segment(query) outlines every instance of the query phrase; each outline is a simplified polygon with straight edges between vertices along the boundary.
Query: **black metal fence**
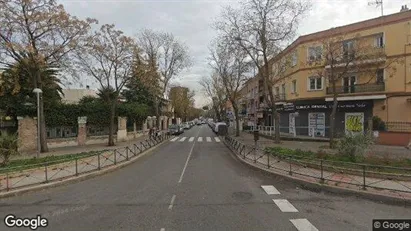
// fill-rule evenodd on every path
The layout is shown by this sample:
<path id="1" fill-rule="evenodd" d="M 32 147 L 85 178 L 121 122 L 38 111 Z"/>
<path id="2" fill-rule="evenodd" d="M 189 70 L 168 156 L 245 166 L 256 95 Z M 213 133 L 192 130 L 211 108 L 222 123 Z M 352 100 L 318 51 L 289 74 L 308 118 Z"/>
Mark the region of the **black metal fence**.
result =
<path id="1" fill-rule="evenodd" d="M 109 127 L 107 126 L 88 125 L 87 125 L 87 136 L 104 136 L 109 135 Z M 113 134 L 117 134 L 117 126 L 114 126 Z"/>
<path id="2" fill-rule="evenodd" d="M 386 127 L 387 131 L 398 132 L 411 132 L 411 122 L 386 122 Z"/>
<path id="3" fill-rule="evenodd" d="M 329 184 L 355 187 L 357 186 L 362 189 L 372 188 L 376 189 L 407 193 L 411 194 L 411 168 L 402 168 L 378 165 L 360 164 L 348 162 L 334 161 L 322 160 L 324 159 L 280 155 L 276 153 L 269 153 L 260 148 L 243 144 L 230 136 L 226 136 L 224 140 L 228 147 L 234 151 L 238 157 L 267 169 L 271 169 L 280 173 L 285 173 L 291 175 L 298 176 L 309 181 L 315 181 L 324 184 Z"/>
<path id="4" fill-rule="evenodd" d="M 73 157 L 66 159 L 38 164 L 17 166 L 8 168 L 0 168 L 0 191 L 8 191 L 14 189 L 22 188 L 34 185 L 63 180 L 67 178 L 81 175 L 87 173 L 98 171 L 120 163 L 129 161 L 139 156 L 144 152 L 168 139 L 170 136 L 166 134 L 161 134 L 160 136 L 154 137 L 126 147 L 103 151 L 98 153 L 80 157 Z"/>
<path id="5" fill-rule="evenodd" d="M 62 127 L 58 127 L 46 128 L 47 137 L 48 139 L 59 138 L 64 138 L 77 137 L 78 133 L 78 127 L 76 126 L 71 126 L 73 127 L 67 126 L 60 126 Z"/>

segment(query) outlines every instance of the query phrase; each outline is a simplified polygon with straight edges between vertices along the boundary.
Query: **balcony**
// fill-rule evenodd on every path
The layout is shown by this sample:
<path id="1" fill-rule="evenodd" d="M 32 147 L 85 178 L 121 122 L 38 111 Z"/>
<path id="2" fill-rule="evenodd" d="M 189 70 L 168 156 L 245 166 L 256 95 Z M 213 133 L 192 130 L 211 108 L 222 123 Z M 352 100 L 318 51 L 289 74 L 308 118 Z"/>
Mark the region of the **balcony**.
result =
<path id="1" fill-rule="evenodd" d="M 340 57 L 334 57 L 336 58 L 332 60 L 334 63 L 334 67 L 346 67 L 346 66 L 348 62 L 348 66 L 359 65 L 367 65 L 369 64 L 385 62 L 386 60 L 386 56 L 384 47 L 378 47 L 376 48 L 370 48 L 359 52 L 353 51 L 346 51 L 342 53 Z M 325 68 L 328 69 L 331 67 L 327 62 Z"/>
<path id="2" fill-rule="evenodd" d="M 336 93 L 339 94 L 345 94 L 358 93 L 377 92 L 381 92 L 385 91 L 385 84 L 383 83 L 375 83 L 371 84 L 360 84 L 349 86 L 337 86 L 336 89 Z M 326 91 L 328 95 L 329 94 L 334 94 L 333 88 L 331 87 L 327 87 Z"/>

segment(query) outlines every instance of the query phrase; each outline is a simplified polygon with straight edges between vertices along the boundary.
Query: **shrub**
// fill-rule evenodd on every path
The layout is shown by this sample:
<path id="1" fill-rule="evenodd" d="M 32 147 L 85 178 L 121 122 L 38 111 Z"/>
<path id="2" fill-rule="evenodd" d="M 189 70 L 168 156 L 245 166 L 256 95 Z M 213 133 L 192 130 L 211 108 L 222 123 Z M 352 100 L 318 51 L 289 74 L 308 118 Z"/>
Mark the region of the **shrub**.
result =
<path id="1" fill-rule="evenodd" d="M 1 163 L 3 166 L 8 164 L 11 156 L 17 155 L 18 153 L 17 149 L 18 147 L 18 140 L 17 135 L 4 135 L 0 136 L 0 155 L 4 161 Z"/>
<path id="2" fill-rule="evenodd" d="M 359 134 L 355 135 L 354 134 L 352 135 L 347 135 L 339 140 L 339 142 L 337 146 L 338 150 L 338 153 L 344 157 L 346 157 L 352 162 L 356 162 L 360 156 L 361 159 L 364 155 L 367 149 L 373 142 L 372 138 L 368 136 L 363 134 Z"/>
<path id="3" fill-rule="evenodd" d="M 382 121 L 382 119 L 376 116 L 373 116 L 372 121 L 373 119 L 373 130 L 378 131 L 386 131 L 386 125 L 384 121 Z"/>

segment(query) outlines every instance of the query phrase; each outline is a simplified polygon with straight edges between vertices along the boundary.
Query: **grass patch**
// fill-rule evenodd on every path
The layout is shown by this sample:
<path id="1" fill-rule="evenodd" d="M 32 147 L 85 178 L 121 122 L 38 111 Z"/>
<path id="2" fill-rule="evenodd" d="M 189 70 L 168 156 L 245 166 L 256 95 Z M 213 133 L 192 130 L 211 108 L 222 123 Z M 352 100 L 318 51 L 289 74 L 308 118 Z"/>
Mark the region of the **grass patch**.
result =
<path id="1" fill-rule="evenodd" d="M 108 150 L 100 150 L 102 151 L 97 151 L 83 152 L 75 154 L 58 155 L 56 156 L 53 155 L 44 157 L 36 158 L 36 157 L 25 159 L 20 159 L 12 160 L 5 166 L 1 166 L 0 169 L 0 173 L 3 173 L 13 171 L 19 171 L 37 167 L 41 166 L 45 164 L 57 164 L 77 159 L 89 157 L 106 151 Z"/>

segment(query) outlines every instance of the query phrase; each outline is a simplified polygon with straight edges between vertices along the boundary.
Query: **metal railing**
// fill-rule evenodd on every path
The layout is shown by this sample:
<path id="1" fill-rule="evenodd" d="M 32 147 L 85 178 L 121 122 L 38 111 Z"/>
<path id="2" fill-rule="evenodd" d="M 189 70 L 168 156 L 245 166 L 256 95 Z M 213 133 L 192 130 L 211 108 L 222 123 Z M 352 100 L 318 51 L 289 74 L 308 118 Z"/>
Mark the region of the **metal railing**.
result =
<path id="1" fill-rule="evenodd" d="M 336 88 L 336 92 L 342 94 L 356 93 L 371 92 L 380 92 L 385 91 L 385 84 L 383 83 L 374 83 L 372 84 L 358 84 L 350 86 L 337 86 Z M 333 94 L 334 92 L 333 88 L 328 86 L 326 90 L 327 94 Z"/>
<path id="2" fill-rule="evenodd" d="M 59 138 L 68 138 L 77 137 L 78 133 L 78 127 L 76 126 L 60 126 L 62 127 L 58 127 L 46 128 L 47 137 L 48 139 Z"/>
<path id="3" fill-rule="evenodd" d="M 130 146 L 104 151 L 89 155 L 48 162 L 44 163 L 29 165 L 25 165 L 6 168 L 0 168 L 0 191 L 9 191 L 13 189 L 28 187 L 34 185 L 63 180 L 70 177 L 78 176 L 83 174 L 101 170 L 130 160 L 138 156 L 147 150 L 161 143 L 171 137 L 167 134 L 164 133 L 159 136 L 136 143 Z"/>
<path id="4" fill-rule="evenodd" d="M 411 132 L 411 122 L 385 122 L 387 131 L 398 132 Z"/>
<path id="5" fill-rule="evenodd" d="M 351 186 L 358 187 L 365 190 L 369 188 L 379 189 L 407 193 L 411 194 L 411 168 L 402 168 L 378 165 L 360 164 L 348 162 L 323 160 L 324 159 L 285 155 L 281 155 L 277 153 L 270 153 L 258 147 L 243 144 L 230 136 L 226 136 L 224 140 L 228 147 L 235 152 L 238 157 L 262 167 L 302 178 L 310 181 L 314 180 L 323 184 L 330 184 L 342 186 Z"/>

